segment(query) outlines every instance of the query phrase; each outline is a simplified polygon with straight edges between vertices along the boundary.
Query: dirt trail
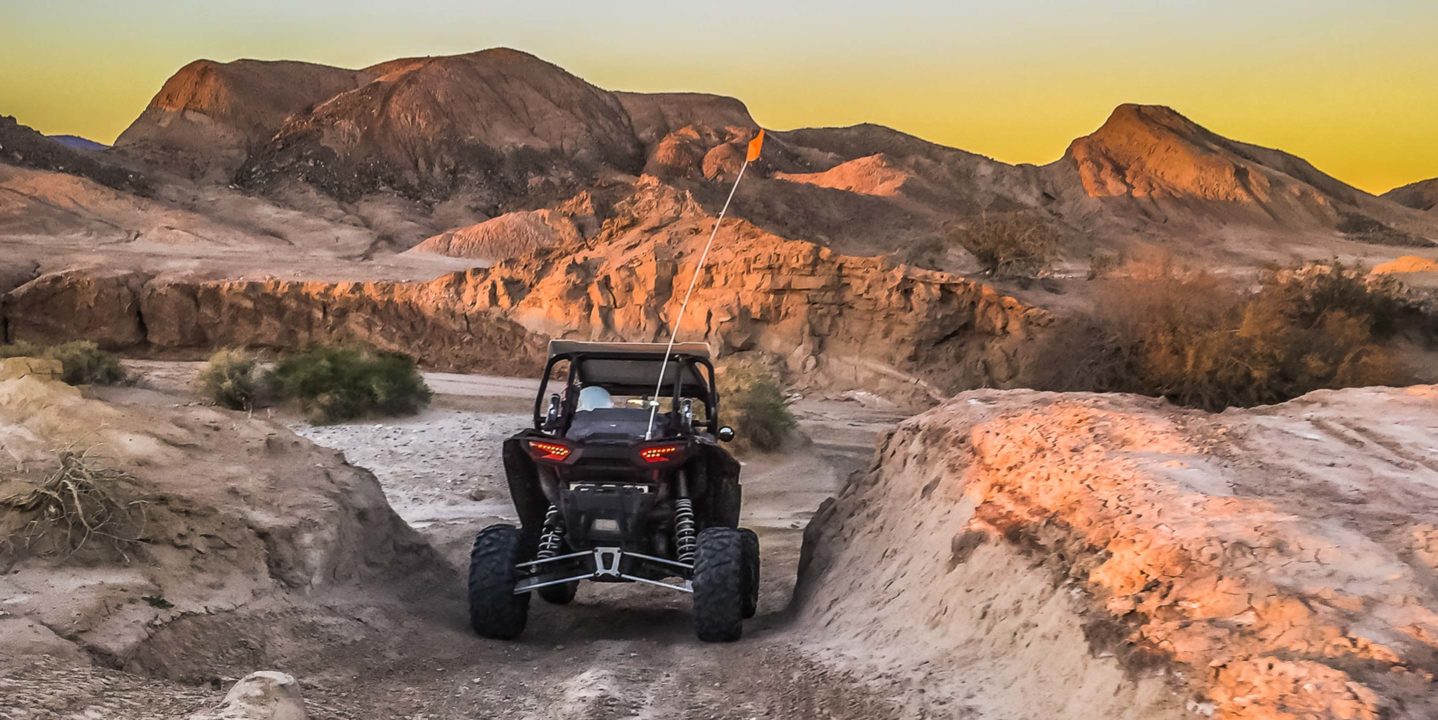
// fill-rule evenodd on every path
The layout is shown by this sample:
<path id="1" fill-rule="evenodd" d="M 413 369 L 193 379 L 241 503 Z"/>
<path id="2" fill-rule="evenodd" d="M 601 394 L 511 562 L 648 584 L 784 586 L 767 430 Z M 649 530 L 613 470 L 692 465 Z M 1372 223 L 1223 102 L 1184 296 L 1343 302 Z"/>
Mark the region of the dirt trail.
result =
<path id="1" fill-rule="evenodd" d="M 788 607 L 796 576 L 803 527 L 823 500 L 837 491 L 850 469 L 869 457 L 879 434 L 900 416 L 847 401 L 801 401 L 796 408 L 804 431 L 819 439 L 784 454 L 745 460 L 745 519 L 762 537 L 765 576 L 759 616 L 746 623 L 744 640 L 732 645 L 703 645 L 693 638 L 688 596 L 626 585 L 585 585 L 572 605 L 560 608 L 534 600 L 528 631 L 519 642 L 494 642 L 475 637 L 467 623 L 461 568 L 476 529 L 513 518 L 498 457 L 499 440 L 527 422 L 533 384 L 504 378 L 430 374 L 437 398 L 431 409 L 413 417 L 316 428 L 283 413 L 276 416 L 306 438 L 343 452 L 349 462 L 373 472 L 396 511 L 429 540 L 452 566 L 434 577 L 401 585 L 340 586 L 293 599 L 268 599 L 221 618 L 202 618 L 157 630 L 127 670 L 143 670 L 158 677 L 66 663 L 37 664 L 0 673 L 0 689 L 21 700 L 21 711 L 0 710 L 0 718 L 96 717 L 175 718 L 218 703 L 232 682 L 255 669 L 275 669 L 298 677 L 312 719 L 496 717 L 500 718 L 886 718 L 927 716 L 898 704 L 893 678 L 856 675 L 833 666 L 811 649 L 810 638 L 789 622 Z M 95 390 L 115 405 L 185 407 L 196 402 L 191 384 L 199 363 L 131 362 L 144 379 L 139 387 Z"/>
<path id="2" fill-rule="evenodd" d="M 897 717 L 900 709 L 874 686 L 824 665 L 804 648 L 804 638 L 786 630 L 786 610 L 793 590 L 803 527 L 824 498 L 836 493 L 855 459 L 869 456 L 880 431 L 899 416 L 866 410 L 853 402 L 804 401 L 797 408 L 805 430 L 823 439 L 780 456 L 751 457 L 744 462 L 745 522 L 761 535 L 765 577 L 759 616 L 746 624 L 744 641 L 730 646 L 703 645 L 693 639 L 687 597 L 634 586 L 585 585 L 572 605 L 558 609 L 535 600 L 527 633 L 519 643 L 494 643 L 470 634 L 458 590 L 434 600 L 424 612 L 438 623 L 408 638 L 414 650 L 399 652 L 382 673 L 402 675 L 402 694 L 388 681 L 367 700 L 399 712 L 446 718 L 462 711 L 486 711 L 497 717 L 622 718 Z M 514 519 L 498 458 L 499 441 L 527 423 L 535 386 L 525 381 L 432 373 L 428 379 L 439 395 L 434 407 L 416 417 L 332 428 L 293 424 L 294 430 L 318 443 L 342 450 L 351 462 L 375 472 L 396 510 L 460 568 L 475 531 L 486 524 Z"/>

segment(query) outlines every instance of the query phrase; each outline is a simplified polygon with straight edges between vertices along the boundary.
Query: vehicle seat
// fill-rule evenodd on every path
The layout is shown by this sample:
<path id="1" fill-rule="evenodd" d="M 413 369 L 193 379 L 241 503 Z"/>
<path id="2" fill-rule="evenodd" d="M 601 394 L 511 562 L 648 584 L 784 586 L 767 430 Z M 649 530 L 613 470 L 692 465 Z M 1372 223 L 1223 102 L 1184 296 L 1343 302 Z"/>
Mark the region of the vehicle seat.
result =
<path id="1" fill-rule="evenodd" d="M 643 439 L 646 434 L 650 410 L 641 408 L 596 408 L 598 409 L 576 411 L 565 437 L 575 441 L 598 440 L 630 440 Z M 668 414 L 658 414 L 655 419 L 655 437 L 661 436 L 668 423 Z"/>

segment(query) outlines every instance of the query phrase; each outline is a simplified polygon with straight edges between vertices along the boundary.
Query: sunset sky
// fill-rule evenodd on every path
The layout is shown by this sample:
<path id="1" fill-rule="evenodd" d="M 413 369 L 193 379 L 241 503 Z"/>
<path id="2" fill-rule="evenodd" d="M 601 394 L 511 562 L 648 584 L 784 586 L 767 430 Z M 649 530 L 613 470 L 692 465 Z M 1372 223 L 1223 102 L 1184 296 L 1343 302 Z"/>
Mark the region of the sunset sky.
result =
<path id="1" fill-rule="evenodd" d="M 825 2 L 734 0 L 726 2 L 475 2 L 384 3 L 331 0 L 198 1 L 0 0 L 0 111 L 48 133 L 74 133 L 109 143 L 141 110 L 167 77 L 191 59 L 293 59 L 357 67 L 400 56 L 459 53 L 498 45 L 537 54 L 604 88 L 707 91 L 741 97 L 761 123 L 771 128 L 875 122 L 1010 162 L 1052 162 L 1073 137 L 1092 131 L 1121 102 L 1167 104 L 1222 135 L 1293 152 L 1346 181 L 1375 192 L 1438 174 L 1438 0 L 1169 0 Z"/>

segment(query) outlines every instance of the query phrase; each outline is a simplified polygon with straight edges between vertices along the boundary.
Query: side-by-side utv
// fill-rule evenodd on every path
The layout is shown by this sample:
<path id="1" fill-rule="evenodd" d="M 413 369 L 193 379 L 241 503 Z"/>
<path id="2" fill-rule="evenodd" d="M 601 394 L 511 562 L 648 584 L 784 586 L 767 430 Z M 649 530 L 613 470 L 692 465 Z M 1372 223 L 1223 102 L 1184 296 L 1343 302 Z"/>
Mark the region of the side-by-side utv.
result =
<path id="1" fill-rule="evenodd" d="M 483 637 L 515 639 L 525 628 L 531 593 L 560 606 L 573 600 L 580 581 L 643 583 L 692 594 L 695 632 L 703 641 L 731 641 L 740 638 L 743 620 L 755 614 L 759 579 L 759 538 L 750 530 L 738 528 L 741 500 L 739 465 L 719 443 L 733 438 L 733 429 L 720 425 L 720 403 L 708 347 L 702 343 L 676 343 L 667 357 L 665 344 L 553 341 L 534 407 L 533 425 L 505 441 L 503 461 L 521 527 L 501 523 L 486 528 L 477 535 L 471 555 L 468 591 L 472 627 Z"/>

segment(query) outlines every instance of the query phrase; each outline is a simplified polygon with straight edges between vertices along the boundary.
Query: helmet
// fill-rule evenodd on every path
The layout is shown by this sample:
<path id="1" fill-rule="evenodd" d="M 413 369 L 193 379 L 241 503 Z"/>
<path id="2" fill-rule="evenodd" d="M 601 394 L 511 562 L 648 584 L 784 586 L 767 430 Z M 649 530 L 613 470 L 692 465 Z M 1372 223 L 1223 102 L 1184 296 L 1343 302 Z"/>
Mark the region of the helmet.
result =
<path id="1" fill-rule="evenodd" d="M 581 389 L 578 400 L 577 411 L 583 411 L 613 408 L 613 401 L 609 392 L 600 386 L 589 386 Z"/>

